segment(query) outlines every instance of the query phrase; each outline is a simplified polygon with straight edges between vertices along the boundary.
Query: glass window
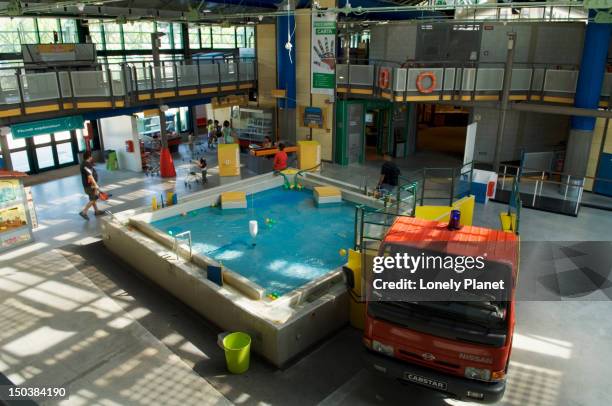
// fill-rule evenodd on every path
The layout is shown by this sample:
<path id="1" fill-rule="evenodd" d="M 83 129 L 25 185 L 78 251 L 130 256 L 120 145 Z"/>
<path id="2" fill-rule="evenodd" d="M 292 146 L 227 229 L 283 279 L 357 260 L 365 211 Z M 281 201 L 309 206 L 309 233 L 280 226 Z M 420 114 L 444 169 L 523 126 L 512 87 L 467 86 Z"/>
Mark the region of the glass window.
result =
<path id="1" fill-rule="evenodd" d="M 0 52 L 5 53 L 15 53 L 21 51 L 21 44 L 33 44 L 38 43 L 38 39 L 36 33 L 35 23 L 33 18 L 0 18 Z"/>
<path id="2" fill-rule="evenodd" d="M 49 134 L 41 134 L 43 135 L 38 135 L 33 137 L 33 140 L 35 145 L 39 145 L 49 143 L 51 142 L 51 135 Z"/>
<path id="3" fill-rule="evenodd" d="M 51 146 L 42 147 L 36 148 L 36 155 L 39 169 L 49 168 L 55 165 L 52 148 Z"/>
<path id="4" fill-rule="evenodd" d="M 255 31 L 254 27 L 248 25 L 245 29 L 246 43 L 246 47 L 251 48 L 255 48 Z"/>
<path id="5" fill-rule="evenodd" d="M 70 140 L 71 136 L 71 135 L 70 131 L 64 131 L 62 132 L 54 133 L 54 137 L 55 141 L 61 141 Z"/>
<path id="6" fill-rule="evenodd" d="M 154 31 L 154 23 L 147 21 L 133 21 L 123 25 L 125 45 L 125 49 L 129 50 L 138 49 L 152 49 L 151 39 L 151 35 Z"/>
<path id="7" fill-rule="evenodd" d="M 7 136 L 7 142 L 10 150 L 16 149 L 18 148 L 22 148 L 26 146 L 26 142 L 25 139 L 20 138 L 16 139 L 13 138 L 11 133 L 10 132 Z"/>
<path id="8" fill-rule="evenodd" d="M 104 36 L 105 46 L 107 50 L 121 50 L 122 48 L 121 30 L 121 26 L 113 22 L 104 22 Z"/>
<path id="9" fill-rule="evenodd" d="M 58 156 L 58 164 L 63 164 L 70 163 L 74 162 L 74 156 L 72 148 L 72 144 L 69 142 L 65 142 L 56 145 L 56 148 Z"/>
<path id="10" fill-rule="evenodd" d="M 61 38 L 64 43 L 78 43 L 78 40 L 76 24 L 76 20 L 72 19 L 59 19 L 60 23 L 62 38 Z"/>
<path id="11" fill-rule="evenodd" d="M 156 24 L 157 28 L 157 32 L 166 34 L 159 39 L 161 44 L 160 49 L 172 49 L 172 36 L 171 23 L 165 22 L 157 22 Z"/>
<path id="12" fill-rule="evenodd" d="M 189 24 L 188 29 L 189 41 L 189 45 L 191 49 L 199 49 L 201 48 L 199 27 L 195 24 Z"/>
<path id="13" fill-rule="evenodd" d="M 174 49 L 183 49 L 182 32 L 182 24 L 178 23 L 173 23 L 174 46 Z"/>
<path id="14" fill-rule="evenodd" d="M 213 48 L 217 49 L 221 49 L 236 48 L 235 27 L 228 27 L 212 26 Z"/>
<path id="15" fill-rule="evenodd" d="M 28 158 L 27 151 L 23 151 L 15 152 L 10 153 L 13 170 L 23 172 L 29 172 L 31 170 Z"/>
<path id="16" fill-rule="evenodd" d="M 96 48 L 99 50 L 103 50 L 105 49 L 102 36 L 102 23 L 98 20 L 89 20 L 88 23 L 90 36 L 92 43 L 96 44 Z"/>
<path id="17" fill-rule="evenodd" d="M 204 48 L 212 48 L 212 40 L 211 27 L 209 26 L 200 26 L 201 42 L 201 47 Z"/>
<path id="18" fill-rule="evenodd" d="M 59 20 L 55 18 L 39 18 L 37 19 L 39 35 L 41 44 L 48 43 L 54 43 L 54 32 L 57 33 L 58 38 L 58 42 L 61 42 L 60 34 Z"/>
<path id="19" fill-rule="evenodd" d="M 236 47 L 238 48 L 242 48 L 246 47 L 245 27 L 236 27 Z"/>

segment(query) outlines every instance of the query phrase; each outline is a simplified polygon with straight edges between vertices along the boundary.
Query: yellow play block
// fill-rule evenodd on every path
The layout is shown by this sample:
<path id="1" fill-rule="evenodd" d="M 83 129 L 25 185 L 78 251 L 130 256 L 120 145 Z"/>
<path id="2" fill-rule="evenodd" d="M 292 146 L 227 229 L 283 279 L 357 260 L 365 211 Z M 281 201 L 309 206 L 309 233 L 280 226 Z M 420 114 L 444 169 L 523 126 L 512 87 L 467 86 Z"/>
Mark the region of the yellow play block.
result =
<path id="1" fill-rule="evenodd" d="M 221 205 L 222 209 L 227 209 L 246 208 L 247 206 L 246 196 L 246 192 L 222 192 L 221 195 Z"/>
<path id="2" fill-rule="evenodd" d="M 314 195 L 315 201 L 317 205 L 324 204 L 336 203 L 340 203 L 342 199 L 341 191 L 338 188 L 329 186 L 318 186 L 314 188 Z"/>
<path id="3" fill-rule="evenodd" d="M 318 187 L 314 187 L 315 194 L 321 197 L 341 196 L 341 192 L 338 188 L 330 186 L 316 186 Z"/>

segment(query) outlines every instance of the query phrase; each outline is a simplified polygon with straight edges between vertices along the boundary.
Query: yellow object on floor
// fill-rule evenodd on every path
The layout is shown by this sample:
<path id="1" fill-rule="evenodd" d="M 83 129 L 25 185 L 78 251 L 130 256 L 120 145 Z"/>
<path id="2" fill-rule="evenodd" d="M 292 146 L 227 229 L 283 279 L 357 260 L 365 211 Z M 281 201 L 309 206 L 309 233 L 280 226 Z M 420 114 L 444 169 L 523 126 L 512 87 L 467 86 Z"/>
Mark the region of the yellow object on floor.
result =
<path id="1" fill-rule="evenodd" d="M 225 354 L 227 369 L 234 374 L 241 374 L 245 372 L 249 369 L 250 359 L 250 353 L 251 339 L 248 334 L 241 332 L 234 332 L 224 337 L 222 342 Z"/>
<path id="2" fill-rule="evenodd" d="M 365 293 L 362 289 L 362 275 L 363 271 L 362 256 L 361 252 L 350 249 L 349 252 L 347 266 L 353 273 L 354 284 L 353 288 L 349 290 L 349 320 L 351 325 L 356 328 L 363 330 L 365 326 L 366 307 L 365 298 Z M 366 255 L 366 261 L 372 262 L 373 258 L 372 255 Z"/>
<path id="3" fill-rule="evenodd" d="M 221 195 L 221 205 L 222 209 L 230 209 L 243 208 L 247 208 L 246 192 L 222 192 Z"/>
<path id="4" fill-rule="evenodd" d="M 321 156 L 321 147 L 318 141 L 307 141 L 301 140 L 303 141 L 298 141 L 298 170 L 307 170 L 318 171 L 320 170 Z"/>
<path id="5" fill-rule="evenodd" d="M 507 212 L 501 212 L 499 216 L 502 230 L 508 232 L 514 232 L 516 229 L 516 222 L 517 218 L 515 213 L 508 214 Z"/>
<path id="6" fill-rule="evenodd" d="M 173 199 L 174 193 L 170 191 L 169 190 L 166 194 L 166 206 L 171 206 L 173 202 Z"/>
<path id="7" fill-rule="evenodd" d="M 219 176 L 240 176 L 240 167 L 239 144 L 218 144 L 218 151 Z"/>

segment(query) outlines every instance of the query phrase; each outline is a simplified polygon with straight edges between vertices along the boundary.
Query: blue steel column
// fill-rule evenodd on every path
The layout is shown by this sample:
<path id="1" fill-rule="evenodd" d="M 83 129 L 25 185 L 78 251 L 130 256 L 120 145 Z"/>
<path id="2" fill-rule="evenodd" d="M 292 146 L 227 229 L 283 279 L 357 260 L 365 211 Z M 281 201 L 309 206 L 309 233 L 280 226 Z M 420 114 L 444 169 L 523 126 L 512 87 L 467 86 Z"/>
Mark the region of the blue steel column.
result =
<path id="1" fill-rule="evenodd" d="M 575 97 L 575 107 L 591 109 L 598 109 L 601 90 L 604 78 L 609 44 L 612 31 L 612 24 L 600 24 L 592 22 L 587 25 L 579 74 Z M 589 158 L 595 121 L 595 117 L 573 116 L 571 120 L 571 127 L 568 140 L 564 168 L 564 173 L 573 177 L 582 178 L 586 175 L 586 170 Z"/>
<path id="2" fill-rule="evenodd" d="M 277 16 L 276 34 L 277 56 L 277 80 L 278 88 L 286 90 L 286 97 L 278 99 L 278 107 L 282 109 L 296 109 L 296 70 L 295 65 L 296 61 L 295 38 L 295 18 L 293 14 L 291 15 Z M 290 37 L 291 48 L 290 52 L 285 48 Z"/>

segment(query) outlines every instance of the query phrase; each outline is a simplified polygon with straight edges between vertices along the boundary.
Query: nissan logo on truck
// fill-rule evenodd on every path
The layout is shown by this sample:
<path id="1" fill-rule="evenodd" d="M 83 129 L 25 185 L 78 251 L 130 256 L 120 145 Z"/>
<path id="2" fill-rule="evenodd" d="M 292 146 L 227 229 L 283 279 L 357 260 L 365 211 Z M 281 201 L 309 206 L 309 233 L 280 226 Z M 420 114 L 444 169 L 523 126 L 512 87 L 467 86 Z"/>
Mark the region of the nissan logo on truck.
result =
<path id="1" fill-rule="evenodd" d="M 478 362 L 481 363 L 492 364 L 493 362 L 492 358 L 488 357 L 485 357 L 471 354 L 463 353 L 459 353 L 459 358 L 461 359 Z"/>

